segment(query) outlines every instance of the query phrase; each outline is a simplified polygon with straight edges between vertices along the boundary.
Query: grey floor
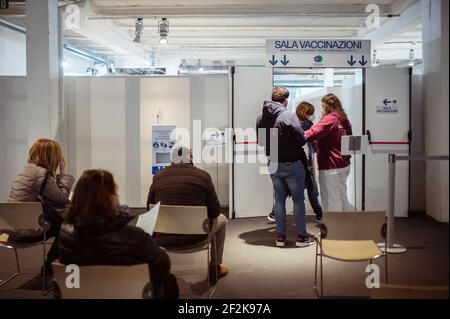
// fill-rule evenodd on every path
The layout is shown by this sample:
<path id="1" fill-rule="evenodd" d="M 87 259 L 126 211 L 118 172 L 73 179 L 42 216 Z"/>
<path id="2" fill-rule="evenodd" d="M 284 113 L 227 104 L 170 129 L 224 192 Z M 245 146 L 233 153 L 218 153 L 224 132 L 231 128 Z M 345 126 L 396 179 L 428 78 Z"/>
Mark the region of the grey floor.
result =
<path id="1" fill-rule="evenodd" d="M 224 264 L 231 269 L 229 275 L 219 281 L 214 298 L 314 298 L 313 286 L 314 266 L 314 246 L 303 248 L 295 248 L 292 221 L 290 217 L 288 237 L 292 242 L 287 248 L 278 248 L 274 246 L 275 228 L 273 224 L 268 224 L 266 218 L 248 218 L 228 221 L 227 236 L 224 255 Z M 395 284 L 421 286 L 448 286 L 449 252 L 449 228 L 447 223 L 439 223 L 424 215 L 396 220 L 396 241 L 408 247 L 408 252 L 401 255 L 389 255 L 389 265 L 390 283 Z M 325 295 L 366 297 L 371 293 L 364 285 L 366 276 L 365 269 L 367 263 L 346 263 L 327 259 L 324 264 Z M 204 298 L 204 287 L 202 282 L 205 256 L 200 253 L 193 257 L 184 255 L 172 256 L 173 270 L 178 277 L 183 298 Z M 39 292 L 40 284 L 35 274 L 28 274 L 15 279 L 0 289 L 0 298 L 44 298 Z M 28 273 L 39 272 L 41 251 L 38 247 L 20 251 L 20 262 L 23 271 Z M 15 270 L 15 262 L 13 252 L 0 248 L 0 278 L 4 278 Z M 308 230 L 312 233 L 318 232 L 312 220 L 308 225 Z M 380 266 L 382 276 L 384 272 L 384 261 L 381 259 L 375 262 Z"/>

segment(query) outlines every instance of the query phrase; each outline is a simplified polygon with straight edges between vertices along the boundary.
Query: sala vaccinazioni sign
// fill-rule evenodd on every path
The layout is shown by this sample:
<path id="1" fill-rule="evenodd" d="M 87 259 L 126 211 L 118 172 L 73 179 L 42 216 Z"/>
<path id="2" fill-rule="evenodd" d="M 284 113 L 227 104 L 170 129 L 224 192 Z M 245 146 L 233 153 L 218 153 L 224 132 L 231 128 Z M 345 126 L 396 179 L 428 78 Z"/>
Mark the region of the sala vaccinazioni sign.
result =
<path id="1" fill-rule="evenodd" d="M 362 49 L 362 40 L 311 40 L 313 41 L 305 40 L 275 40 L 275 49 L 307 49 L 344 50 L 349 50 Z"/>

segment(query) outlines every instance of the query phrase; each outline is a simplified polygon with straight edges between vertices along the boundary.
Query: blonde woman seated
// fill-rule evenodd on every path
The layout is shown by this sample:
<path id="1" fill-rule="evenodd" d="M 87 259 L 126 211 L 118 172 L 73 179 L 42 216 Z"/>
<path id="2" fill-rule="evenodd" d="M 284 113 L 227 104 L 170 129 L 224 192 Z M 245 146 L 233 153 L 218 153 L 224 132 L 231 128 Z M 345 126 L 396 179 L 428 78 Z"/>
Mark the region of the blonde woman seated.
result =
<path id="1" fill-rule="evenodd" d="M 45 263 L 45 275 L 51 274 L 51 263 L 58 258 L 58 235 L 63 219 L 62 214 L 65 207 L 69 202 L 69 196 L 74 180 L 73 176 L 66 174 L 65 168 L 66 168 L 60 145 L 55 141 L 47 139 L 39 139 L 34 143 L 29 151 L 29 157 L 27 162 L 21 169 L 13 180 L 8 200 L 11 202 L 35 202 L 44 200 L 47 204 L 43 206 L 46 219 L 51 225 L 47 233 L 48 238 L 55 237 L 54 241 L 47 255 Z M 54 209 L 46 209 L 50 206 Z"/>

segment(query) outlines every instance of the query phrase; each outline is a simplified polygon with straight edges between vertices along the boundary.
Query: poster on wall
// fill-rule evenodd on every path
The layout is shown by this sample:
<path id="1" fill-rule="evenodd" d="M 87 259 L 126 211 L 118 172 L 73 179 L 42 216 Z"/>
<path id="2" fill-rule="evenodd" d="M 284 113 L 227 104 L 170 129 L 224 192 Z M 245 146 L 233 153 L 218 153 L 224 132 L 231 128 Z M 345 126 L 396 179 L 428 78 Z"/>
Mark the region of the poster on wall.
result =
<path id="1" fill-rule="evenodd" d="M 206 146 L 214 148 L 224 147 L 226 145 L 225 132 L 226 131 L 222 131 L 215 129 L 208 129 L 205 133 L 205 142 Z"/>
<path id="2" fill-rule="evenodd" d="M 385 98 L 383 101 L 376 106 L 377 113 L 397 114 L 398 112 L 398 102 L 396 101 L 398 100 Z"/>
<path id="3" fill-rule="evenodd" d="M 176 141 L 171 138 L 172 132 L 176 129 L 176 125 L 153 125 L 152 128 L 152 176 L 163 170 L 167 166 L 171 165 L 171 151 Z"/>

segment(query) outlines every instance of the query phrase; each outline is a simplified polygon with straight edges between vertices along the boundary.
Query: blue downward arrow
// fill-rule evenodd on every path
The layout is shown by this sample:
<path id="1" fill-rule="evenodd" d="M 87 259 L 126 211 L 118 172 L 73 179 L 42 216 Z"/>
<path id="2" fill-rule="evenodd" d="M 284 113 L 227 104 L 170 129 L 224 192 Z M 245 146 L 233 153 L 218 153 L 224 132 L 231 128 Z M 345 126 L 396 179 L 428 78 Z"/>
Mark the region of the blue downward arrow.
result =
<path id="1" fill-rule="evenodd" d="M 356 63 L 356 59 L 355 61 L 353 55 L 351 55 L 350 58 L 350 60 L 347 60 L 347 63 L 352 66 Z"/>
<path id="2" fill-rule="evenodd" d="M 365 60 L 365 56 L 363 55 L 361 60 L 359 62 L 361 66 L 365 66 L 366 65 L 368 61 Z"/>
<path id="3" fill-rule="evenodd" d="M 275 60 L 275 55 L 272 55 L 272 60 L 269 60 L 269 64 L 270 63 L 273 65 L 277 64 L 278 60 Z"/>
<path id="4" fill-rule="evenodd" d="M 284 65 L 286 65 L 291 61 L 287 60 L 287 58 L 285 54 L 283 57 L 283 60 L 279 61 Z"/>

